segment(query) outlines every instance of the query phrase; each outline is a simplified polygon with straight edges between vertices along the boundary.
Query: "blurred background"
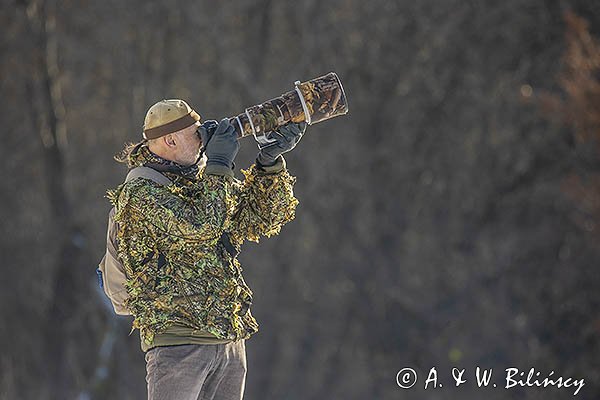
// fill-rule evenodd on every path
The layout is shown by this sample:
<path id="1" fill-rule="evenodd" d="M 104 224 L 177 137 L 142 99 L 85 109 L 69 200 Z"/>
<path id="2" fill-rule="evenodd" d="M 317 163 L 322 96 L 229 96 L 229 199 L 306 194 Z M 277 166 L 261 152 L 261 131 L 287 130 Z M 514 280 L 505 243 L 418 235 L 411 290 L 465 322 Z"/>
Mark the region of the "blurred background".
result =
<path id="1" fill-rule="evenodd" d="M 137 331 L 130 335 L 130 319 L 114 315 L 98 291 L 95 269 L 104 252 L 108 205 L 104 192 L 122 182 L 127 170 L 111 158 L 128 142 L 139 140 L 146 108 L 162 98 L 184 98 L 206 119 L 220 119 L 292 89 L 294 80 L 307 80 L 335 70 L 348 95 L 350 114 L 309 127 L 300 145 L 286 157 L 290 172 L 297 177 L 298 216 L 276 237 L 245 245 L 241 258 L 246 279 L 256 295 L 253 310 L 261 330 L 247 342 L 248 364 L 246 399 L 568 399 L 574 389 L 478 389 L 472 381 L 455 389 L 450 368 L 492 368 L 500 376 L 508 366 L 586 380 L 578 399 L 600 398 L 600 247 L 600 4 L 597 0 L 411 1 L 358 0 L 310 1 L 247 0 L 242 2 L 178 1 L 1 0 L 0 73 L 2 141 L 1 225 L 2 285 L 0 292 L 0 399 L 145 399 L 145 365 Z M 415 368 L 421 381 L 407 392 L 396 385 L 396 373 L 405 366 Z M 254 159 L 258 148 L 246 138 L 235 164 L 245 169 Z M 445 388 L 423 390 L 425 375 L 435 365 Z"/>

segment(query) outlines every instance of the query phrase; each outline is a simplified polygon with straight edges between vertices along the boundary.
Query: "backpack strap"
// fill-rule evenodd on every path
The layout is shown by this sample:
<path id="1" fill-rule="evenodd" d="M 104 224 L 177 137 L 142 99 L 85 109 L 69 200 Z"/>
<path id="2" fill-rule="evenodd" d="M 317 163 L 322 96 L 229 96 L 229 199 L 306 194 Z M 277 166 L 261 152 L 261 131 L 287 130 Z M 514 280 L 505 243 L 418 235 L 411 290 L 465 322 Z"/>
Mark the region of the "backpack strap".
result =
<path id="1" fill-rule="evenodd" d="M 152 168 L 143 166 L 139 166 L 134 168 L 130 170 L 126 177 L 125 182 L 131 181 L 139 177 L 149 179 L 161 185 L 166 186 L 173 184 L 171 180 L 161 173 Z"/>

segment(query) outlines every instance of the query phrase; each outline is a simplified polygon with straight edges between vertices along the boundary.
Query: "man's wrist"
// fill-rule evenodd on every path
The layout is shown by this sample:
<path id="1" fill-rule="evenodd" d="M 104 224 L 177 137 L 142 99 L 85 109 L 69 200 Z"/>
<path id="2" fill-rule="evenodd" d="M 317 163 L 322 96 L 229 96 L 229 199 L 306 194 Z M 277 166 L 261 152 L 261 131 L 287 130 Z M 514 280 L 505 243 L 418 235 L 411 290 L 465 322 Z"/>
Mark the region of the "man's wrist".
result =
<path id="1" fill-rule="evenodd" d="M 260 166 L 265 167 L 269 167 L 275 165 L 280 157 L 282 157 L 280 155 L 274 158 L 265 156 L 262 152 L 259 152 L 256 160 L 259 165 Z"/>
<path id="2" fill-rule="evenodd" d="M 234 177 L 233 166 L 228 166 L 223 163 L 216 161 L 208 160 L 204 172 L 206 174 L 223 176 L 227 176 Z"/>
<path id="3" fill-rule="evenodd" d="M 285 160 L 281 154 L 275 159 L 273 163 L 269 165 L 269 164 L 265 165 L 261 159 L 260 153 L 256 160 L 256 166 L 259 171 L 266 174 L 270 174 L 277 173 L 281 171 L 286 168 L 286 164 Z"/>

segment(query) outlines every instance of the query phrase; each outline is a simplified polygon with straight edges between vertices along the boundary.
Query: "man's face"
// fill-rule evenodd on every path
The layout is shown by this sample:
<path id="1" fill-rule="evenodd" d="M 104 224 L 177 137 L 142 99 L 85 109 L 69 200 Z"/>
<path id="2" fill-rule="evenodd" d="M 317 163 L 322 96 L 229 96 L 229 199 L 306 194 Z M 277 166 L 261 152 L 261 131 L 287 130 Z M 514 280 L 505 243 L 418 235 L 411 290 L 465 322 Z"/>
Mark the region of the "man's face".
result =
<path id="1" fill-rule="evenodd" d="M 199 157 L 202 143 L 199 137 L 196 133 L 197 127 L 201 125 L 199 121 L 194 124 L 176 133 L 175 132 L 176 140 L 176 146 L 175 161 L 180 164 L 186 166 L 193 165 Z"/>

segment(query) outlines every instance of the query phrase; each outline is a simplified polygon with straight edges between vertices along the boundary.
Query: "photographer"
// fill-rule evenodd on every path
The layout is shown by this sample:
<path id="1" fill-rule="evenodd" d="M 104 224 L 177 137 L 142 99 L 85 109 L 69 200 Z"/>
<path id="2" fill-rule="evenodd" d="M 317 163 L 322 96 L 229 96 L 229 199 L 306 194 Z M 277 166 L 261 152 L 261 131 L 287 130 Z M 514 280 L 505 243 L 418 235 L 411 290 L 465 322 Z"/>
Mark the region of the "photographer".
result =
<path id="1" fill-rule="evenodd" d="M 134 145 L 129 145 L 117 159 L 132 168 L 142 166 L 149 167 L 167 177 L 171 184 L 164 185 L 143 177 L 129 180 L 107 194 L 115 209 L 116 236 L 118 258 L 125 270 L 127 297 L 124 305 L 134 318 L 132 327 L 140 330 L 141 346 L 146 355 L 148 399 L 242 399 L 246 372 L 245 341 L 258 330 L 258 325 L 251 313 L 252 292 L 243 279 L 237 255 L 244 240 L 258 241 L 260 237 L 278 234 L 283 225 L 293 219 L 298 202 L 293 193 L 294 178 L 288 172 L 282 154 L 293 149 L 304 133 L 307 124 L 290 123 L 268 134 L 273 142 L 259 151 L 256 162 L 243 172 L 245 178 L 242 183 L 233 176 L 234 160 L 239 148 L 237 134 L 228 120 L 201 122 L 201 118 L 184 100 L 161 100 L 148 110 L 144 125 L 144 140 Z"/>

